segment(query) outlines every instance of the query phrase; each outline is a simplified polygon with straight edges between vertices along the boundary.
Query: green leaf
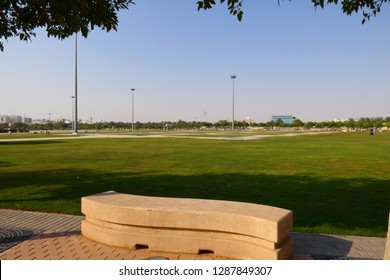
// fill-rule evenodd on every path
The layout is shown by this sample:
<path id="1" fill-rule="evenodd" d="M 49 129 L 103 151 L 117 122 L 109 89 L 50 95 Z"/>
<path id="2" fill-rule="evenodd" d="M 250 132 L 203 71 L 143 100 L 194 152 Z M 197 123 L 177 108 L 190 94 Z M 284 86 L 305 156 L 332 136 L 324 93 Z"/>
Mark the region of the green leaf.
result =
<path id="1" fill-rule="evenodd" d="M 204 5 L 202 1 L 199 1 L 197 2 L 198 6 L 198 11 L 202 9 L 203 9 Z"/>
<path id="2" fill-rule="evenodd" d="M 243 11 L 241 11 L 237 14 L 237 18 L 239 22 L 241 22 L 243 15 Z"/>

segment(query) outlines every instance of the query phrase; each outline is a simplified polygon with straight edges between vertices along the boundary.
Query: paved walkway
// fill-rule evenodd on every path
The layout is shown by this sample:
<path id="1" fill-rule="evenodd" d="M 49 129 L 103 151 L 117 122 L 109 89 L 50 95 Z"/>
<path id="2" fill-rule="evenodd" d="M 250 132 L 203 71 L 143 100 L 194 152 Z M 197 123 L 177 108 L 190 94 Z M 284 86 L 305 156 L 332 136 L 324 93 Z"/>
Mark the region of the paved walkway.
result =
<path id="1" fill-rule="evenodd" d="M 182 133 L 172 134 L 150 134 L 140 135 L 118 134 L 82 134 L 65 136 L 69 134 L 67 134 L 60 136 L 55 136 L 55 135 L 48 137 L 26 138 L 8 138 L 0 139 L 0 142 L 22 142 L 41 141 L 64 140 L 92 139 L 101 138 L 123 138 L 127 139 L 140 138 L 175 138 L 190 139 L 213 140 L 240 141 L 255 140 L 272 137 L 291 137 L 295 136 L 308 135 L 323 134 L 336 133 L 334 132 L 300 132 L 298 133 L 292 133 L 270 134 L 249 135 L 243 136 L 232 136 L 228 137 L 218 136 L 204 136 L 208 134 L 201 136 L 191 135 L 191 133 L 187 134 Z"/>
<path id="2" fill-rule="evenodd" d="M 226 259 L 216 257 L 211 254 L 194 255 L 190 254 L 178 254 L 158 252 L 151 252 L 145 249 L 130 250 L 103 245 L 84 238 L 80 232 L 81 222 L 85 217 L 79 216 L 0 209 L 0 260 L 13 260 L 17 259 L 28 260 L 40 259 L 71 260 L 97 260 L 106 259 L 110 260 L 133 259 L 139 260 L 164 258 L 181 260 L 188 259 L 192 260 L 197 259 L 207 260 L 212 259 Z M 293 259 L 314 259 L 318 260 L 335 259 L 383 259 L 386 242 L 386 238 L 379 238 L 296 233 L 290 233 L 293 241 Z"/>

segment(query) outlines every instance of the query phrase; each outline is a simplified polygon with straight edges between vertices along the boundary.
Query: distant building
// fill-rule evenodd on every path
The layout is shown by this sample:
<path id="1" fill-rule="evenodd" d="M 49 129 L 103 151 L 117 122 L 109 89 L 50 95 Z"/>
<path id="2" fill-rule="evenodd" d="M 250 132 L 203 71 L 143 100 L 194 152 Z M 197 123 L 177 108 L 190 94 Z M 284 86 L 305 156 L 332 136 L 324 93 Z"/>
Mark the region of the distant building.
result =
<path id="1" fill-rule="evenodd" d="M 22 117 L 18 115 L 0 115 L 0 123 L 14 124 L 15 123 L 24 123 L 28 124 L 32 123 L 32 119 L 30 118 Z"/>
<path id="2" fill-rule="evenodd" d="M 6 123 L 6 124 L 10 123 L 10 119 L 9 116 L 4 115 L 0 115 L 0 123 Z"/>
<path id="3" fill-rule="evenodd" d="M 23 123 L 28 124 L 32 124 L 32 118 L 24 117 L 23 116 L 22 121 Z"/>
<path id="4" fill-rule="evenodd" d="M 246 117 L 246 118 L 241 121 L 244 122 L 248 124 L 251 124 L 255 121 L 249 117 Z"/>
<path id="5" fill-rule="evenodd" d="M 174 130 L 174 128 L 173 124 L 169 123 L 167 123 L 165 124 L 163 129 L 166 130 Z"/>
<path id="6" fill-rule="evenodd" d="M 292 124 L 293 122 L 296 118 L 294 116 L 288 115 L 273 115 L 271 121 L 276 122 L 279 120 L 283 121 L 283 124 Z"/>
<path id="7" fill-rule="evenodd" d="M 13 115 L 9 116 L 10 118 L 10 123 L 22 123 L 22 117 L 17 115 Z"/>
<path id="8" fill-rule="evenodd" d="M 332 121 L 334 122 L 346 122 L 350 120 L 348 119 L 339 119 L 337 118 Z M 330 120 L 329 122 L 331 122 Z"/>
<path id="9" fill-rule="evenodd" d="M 44 119 L 33 119 L 32 122 L 34 124 L 43 124 L 48 123 L 48 121 Z"/>

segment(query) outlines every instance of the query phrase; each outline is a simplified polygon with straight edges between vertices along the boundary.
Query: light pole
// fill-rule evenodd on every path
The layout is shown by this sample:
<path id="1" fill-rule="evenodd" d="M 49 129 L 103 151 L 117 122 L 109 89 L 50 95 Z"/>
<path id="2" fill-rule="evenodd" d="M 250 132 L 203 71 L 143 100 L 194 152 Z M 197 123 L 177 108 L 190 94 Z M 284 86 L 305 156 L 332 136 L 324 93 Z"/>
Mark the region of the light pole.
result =
<path id="1" fill-rule="evenodd" d="M 132 131 L 134 131 L 134 93 L 135 89 L 133 88 L 131 88 L 132 96 Z"/>
<path id="2" fill-rule="evenodd" d="M 77 122 L 78 118 L 78 113 L 77 106 L 78 108 L 77 97 L 77 34 L 76 32 L 75 39 L 75 95 L 71 97 L 74 98 L 74 118 L 73 123 L 74 121 L 73 128 L 73 134 L 78 134 Z"/>
<path id="3" fill-rule="evenodd" d="M 72 100 L 72 131 L 74 131 L 74 102 L 75 96 L 71 96 Z"/>
<path id="4" fill-rule="evenodd" d="M 49 116 L 48 127 L 49 132 L 51 129 L 51 113 L 49 113 Z"/>
<path id="5" fill-rule="evenodd" d="M 232 105 L 233 103 L 232 108 L 232 131 L 234 131 L 234 81 L 236 78 L 236 76 L 234 75 L 232 75 L 231 78 L 233 82 L 233 97 L 232 102 L 233 100 Z"/>

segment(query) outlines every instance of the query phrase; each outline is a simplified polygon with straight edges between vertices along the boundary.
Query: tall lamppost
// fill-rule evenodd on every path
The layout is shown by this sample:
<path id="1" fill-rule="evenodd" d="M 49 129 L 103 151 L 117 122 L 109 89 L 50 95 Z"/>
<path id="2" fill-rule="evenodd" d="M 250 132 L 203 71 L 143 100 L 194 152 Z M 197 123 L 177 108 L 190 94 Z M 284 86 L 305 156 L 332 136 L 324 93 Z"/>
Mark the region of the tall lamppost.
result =
<path id="1" fill-rule="evenodd" d="M 51 113 L 49 113 L 49 116 L 48 127 L 49 132 L 51 129 Z"/>
<path id="2" fill-rule="evenodd" d="M 232 105 L 233 103 L 232 108 L 232 131 L 234 131 L 234 81 L 236 78 L 236 76 L 234 75 L 232 75 L 231 78 L 233 82 L 233 97 L 232 102 L 233 100 Z"/>
<path id="3" fill-rule="evenodd" d="M 132 131 L 134 131 L 134 93 L 135 89 L 133 88 L 131 88 L 132 96 Z"/>
<path id="4" fill-rule="evenodd" d="M 74 102 L 75 96 L 71 96 L 72 100 L 72 123 L 71 121 L 72 127 L 72 131 L 74 131 Z"/>
<path id="5" fill-rule="evenodd" d="M 76 32 L 75 39 L 75 92 L 74 96 L 71 97 L 74 98 L 74 116 L 73 123 L 74 121 L 73 128 L 73 134 L 78 134 L 77 122 L 78 118 L 78 113 L 77 92 L 77 34 Z"/>

